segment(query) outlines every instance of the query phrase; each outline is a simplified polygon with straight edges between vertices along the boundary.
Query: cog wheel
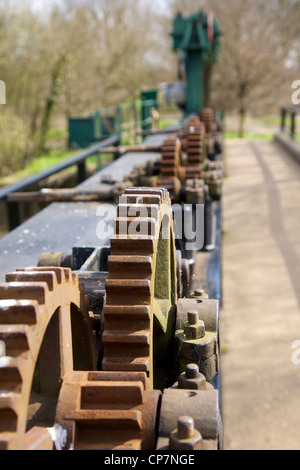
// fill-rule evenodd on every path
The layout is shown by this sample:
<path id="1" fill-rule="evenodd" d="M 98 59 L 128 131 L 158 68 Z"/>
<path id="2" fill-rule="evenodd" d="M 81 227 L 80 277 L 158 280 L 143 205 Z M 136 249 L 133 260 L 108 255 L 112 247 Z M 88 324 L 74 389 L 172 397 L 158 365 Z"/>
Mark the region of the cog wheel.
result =
<path id="1" fill-rule="evenodd" d="M 185 179 L 187 180 L 196 178 L 201 179 L 203 175 L 203 168 L 205 164 L 206 157 L 205 142 L 205 128 L 204 124 L 200 122 L 200 119 L 196 116 L 194 116 L 189 119 L 188 127 L 187 140 L 187 165 Z"/>
<path id="2" fill-rule="evenodd" d="M 163 143 L 161 157 L 161 171 L 160 169 L 161 178 L 157 182 L 157 187 L 163 187 L 168 190 L 170 197 L 173 202 L 178 200 L 181 188 L 181 165 L 180 161 L 181 145 L 180 139 L 176 137 L 168 137 Z"/>
<path id="3" fill-rule="evenodd" d="M 204 123 L 207 136 L 212 138 L 215 118 L 215 113 L 213 108 L 209 107 L 208 108 L 204 108 L 199 111 L 200 120 Z"/>
<path id="4" fill-rule="evenodd" d="M 6 283 L 0 284 L 0 339 L 6 346 L 6 356 L 0 359 L 0 450 L 23 450 L 28 447 L 37 449 L 47 429 L 53 425 L 55 417 L 57 400 L 64 376 L 74 370 L 95 370 L 96 360 L 91 323 L 83 290 L 79 287 L 78 275 L 65 268 L 29 268 L 6 275 Z"/>
<path id="5" fill-rule="evenodd" d="M 58 403 L 55 428 L 58 438 L 55 447 L 59 450 L 99 450 L 103 449 L 124 450 L 149 450 L 155 448 L 157 411 L 161 395 L 160 391 L 150 389 L 150 382 L 145 373 L 131 372 L 72 372 L 64 380 Z M 62 443 L 60 437 L 63 433 L 64 438 Z"/>
<path id="6" fill-rule="evenodd" d="M 106 285 L 106 305 L 104 309 L 105 326 L 103 335 L 104 357 L 102 366 L 104 371 L 128 371 L 145 372 L 153 385 L 159 388 L 159 379 L 155 378 L 155 369 L 158 377 L 165 366 L 161 361 L 167 361 L 169 357 L 168 350 L 161 351 L 159 346 L 154 346 L 153 337 L 155 335 L 157 345 L 163 344 L 168 348 L 167 338 L 172 336 L 171 332 L 174 324 L 177 298 L 176 261 L 172 212 L 169 194 L 166 189 L 138 188 L 129 188 L 120 199 L 116 224 L 116 233 L 111 240 L 111 254 L 108 264 L 109 275 Z"/>

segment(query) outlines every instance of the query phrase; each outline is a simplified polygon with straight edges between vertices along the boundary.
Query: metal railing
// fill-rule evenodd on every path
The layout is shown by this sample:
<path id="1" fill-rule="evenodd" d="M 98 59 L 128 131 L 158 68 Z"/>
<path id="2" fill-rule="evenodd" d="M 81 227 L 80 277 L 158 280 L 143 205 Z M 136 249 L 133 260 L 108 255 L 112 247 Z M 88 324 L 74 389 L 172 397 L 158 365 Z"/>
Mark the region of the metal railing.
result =
<path id="1" fill-rule="evenodd" d="M 15 192 L 22 191 L 29 188 L 50 177 L 72 167 L 77 166 L 77 178 L 78 184 L 82 183 L 87 177 L 86 160 L 90 157 L 98 154 L 102 148 L 119 145 L 120 141 L 120 135 L 114 135 L 69 158 L 65 159 L 60 163 L 34 175 L 33 175 L 13 184 L 0 189 L 0 201 L 5 201 L 7 208 L 8 222 L 9 230 L 12 230 L 21 224 L 21 202 L 13 202 L 8 200 L 9 195 Z"/>
<path id="2" fill-rule="evenodd" d="M 178 109 L 175 103 L 168 103 L 158 100 L 138 100 L 133 103 L 124 104 L 95 111 L 90 115 L 94 122 L 95 134 L 93 139 L 93 143 L 79 153 L 64 160 L 60 163 L 43 171 L 22 180 L 14 184 L 0 188 L 0 203 L 4 201 L 7 209 L 7 213 L 8 227 L 10 231 L 21 224 L 24 218 L 22 214 L 23 202 L 9 200 L 9 195 L 33 187 L 42 181 L 71 167 L 77 166 L 77 184 L 82 183 L 87 177 L 86 161 L 89 157 L 99 154 L 101 149 L 119 145 L 128 140 L 137 142 L 138 136 L 143 140 L 143 136 L 151 132 L 151 129 L 159 128 L 159 122 L 161 117 L 161 113 L 153 113 L 154 110 L 160 108 L 160 111 L 167 113 L 173 112 Z M 108 134 L 103 133 L 103 123 L 106 130 Z M 77 146 L 79 151 L 83 147 Z"/>
<path id="3" fill-rule="evenodd" d="M 297 117 L 300 113 L 300 107 L 292 106 L 283 106 L 281 109 L 281 124 L 280 128 L 282 133 L 285 133 L 289 135 L 289 136 L 292 140 L 296 140 L 296 119 Z M 290 117 L 289 122 L 288 121 L 288 117 Z"/>
<path id="4" fill-rule="evenodd" d="M 94 111 L 91 115 L 95 123 L 95 140 L 103 138 L 103 128 L 109 134 L 115 133 L 120 135 L 122 140 L 128 141 L 126 140 L 137 142 L 137 136 L 150 129 L 153 127 L 158 127 L 163 115 L 176 112 L 180 113 L 176 104 L 172 102 L 166 104 L 165 100 L 138 100 L 132 103 L 127 103 L 117 106 L 102 109 Z M 156 114 L 155 110 L 159 111 Z"/>

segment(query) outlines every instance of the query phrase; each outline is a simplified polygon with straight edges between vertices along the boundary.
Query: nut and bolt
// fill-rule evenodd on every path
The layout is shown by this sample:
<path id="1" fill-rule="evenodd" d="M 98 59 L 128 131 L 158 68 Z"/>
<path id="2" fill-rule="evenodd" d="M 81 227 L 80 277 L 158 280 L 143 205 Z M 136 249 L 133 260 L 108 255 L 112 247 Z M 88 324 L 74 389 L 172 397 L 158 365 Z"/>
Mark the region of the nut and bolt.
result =
<path id="1" fill-rule="evenodd" d="M 196 297 L 202 298 L 204 299 L 208 299 L 208 296 L 203 289 L 197 289 L 193 291 L 195 292 L 194 293 L 193 296 Z"/>
<path id="2" fill-rule="evenodd" d="M 195 325 L 197 324 L 199 320 L 198 311 L 189 311 L 188 314 L 188 323 L 191 325 Z"/>
<path id="3" fill-rule="evenodd" d="M 177 422 L 177 429 L 172 432 L 169 439 L 169 446 L 171 450 L 203 450 L 203 442 L 201 434 L 195 429 L 194 422 L 193 418 L 189 416 L 181 416 Z"/>
<path id="4" fill-rule="evenodd" d="M 204 375 L 200 373 L 198 364 L 188 364 L 186 367 L 186 371 L 181 374 L 178 379 L 178 389 L 199 390 L 206 390 L 206 386 L 207 384 L 206 379 Z"/>
<path id="5" fill-rule="evenodd" d="M 197 364 L 188 364 L 186 367 L 186 377 L 190 379 L 201 377 L 200 376 L 199 368 Z"/>
<path id="6" fill-rule="evenodd" d="M 195 340 L 203 338 L 205 335 L 205 326 L 204 321 L 200 320 L 199 321 L 199 316 L 197 311 L 189 311 L 188 314 L 188 320 L 189 321 L 184 324 L 184 333 L 187 339 L 195 339 Z"/>

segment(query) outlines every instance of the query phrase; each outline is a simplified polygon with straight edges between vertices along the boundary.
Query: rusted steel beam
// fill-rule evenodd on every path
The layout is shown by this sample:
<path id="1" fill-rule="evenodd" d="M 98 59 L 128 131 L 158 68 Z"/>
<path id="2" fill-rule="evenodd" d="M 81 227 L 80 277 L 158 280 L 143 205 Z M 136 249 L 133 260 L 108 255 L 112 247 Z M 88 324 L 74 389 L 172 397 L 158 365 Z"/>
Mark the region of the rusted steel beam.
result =
<path id="1" fill-rule="evenodd" d="M 112 147 L 105 147 L 100 149 L 98 153 L 103 153 L 122 155 L 126 153 L 152 152 L 160 152 L 162 146 L 160 145 L 150 145 L 139 144 L 135 145 L 122 146 Z"/>
<path id="2" fill-rule="evenodd" d="M 8 196 L 8 200 L 11 202 L 44 202 L 48 203 L 57 202 L 82 202 L 105 201 L 113 201 L 114 195 L 114 188 L 100 188 L 97 190 L 80 190 L 76 188 L 66 189 L 49 189 L 45 188 L 39 191 L 33 192 L 29 192 L 13 193 Z"/>
<path id="3" fill-rule="evenodd" d="M 158 130 L 148 130 L 137 132 L 137 135 L 146 136 L 153 135 L 172 134 L 181 131 L 182 127 L 181 125 L 179 126 L 174 126 L 170 128 Z"/>

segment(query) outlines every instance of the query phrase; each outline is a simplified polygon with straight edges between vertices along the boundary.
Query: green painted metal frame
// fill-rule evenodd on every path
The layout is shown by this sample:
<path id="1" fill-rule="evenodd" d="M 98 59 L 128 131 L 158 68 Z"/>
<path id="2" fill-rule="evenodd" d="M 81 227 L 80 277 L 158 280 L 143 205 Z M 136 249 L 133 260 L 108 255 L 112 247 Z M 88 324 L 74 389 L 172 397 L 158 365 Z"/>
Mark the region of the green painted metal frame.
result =
<path id="1" fill-rule="evenodd" d="M 220 38 L 221 32 L 217 21 L 211 12 L 207 13 L 202 11 L 185 18 L 179 12 L 173 21 L 173 31 L 171 35 L 173 38 L 173 48 L 175 52 L 181 51 L 181 57 L 184 56 L 185 64 L 187 88 L 187 99 L 186 114 L 188 115 L 196 113 L 209 104 L 210 94 L 210 85 L 212 66 L 216 63 L 220 46 Z"/>

